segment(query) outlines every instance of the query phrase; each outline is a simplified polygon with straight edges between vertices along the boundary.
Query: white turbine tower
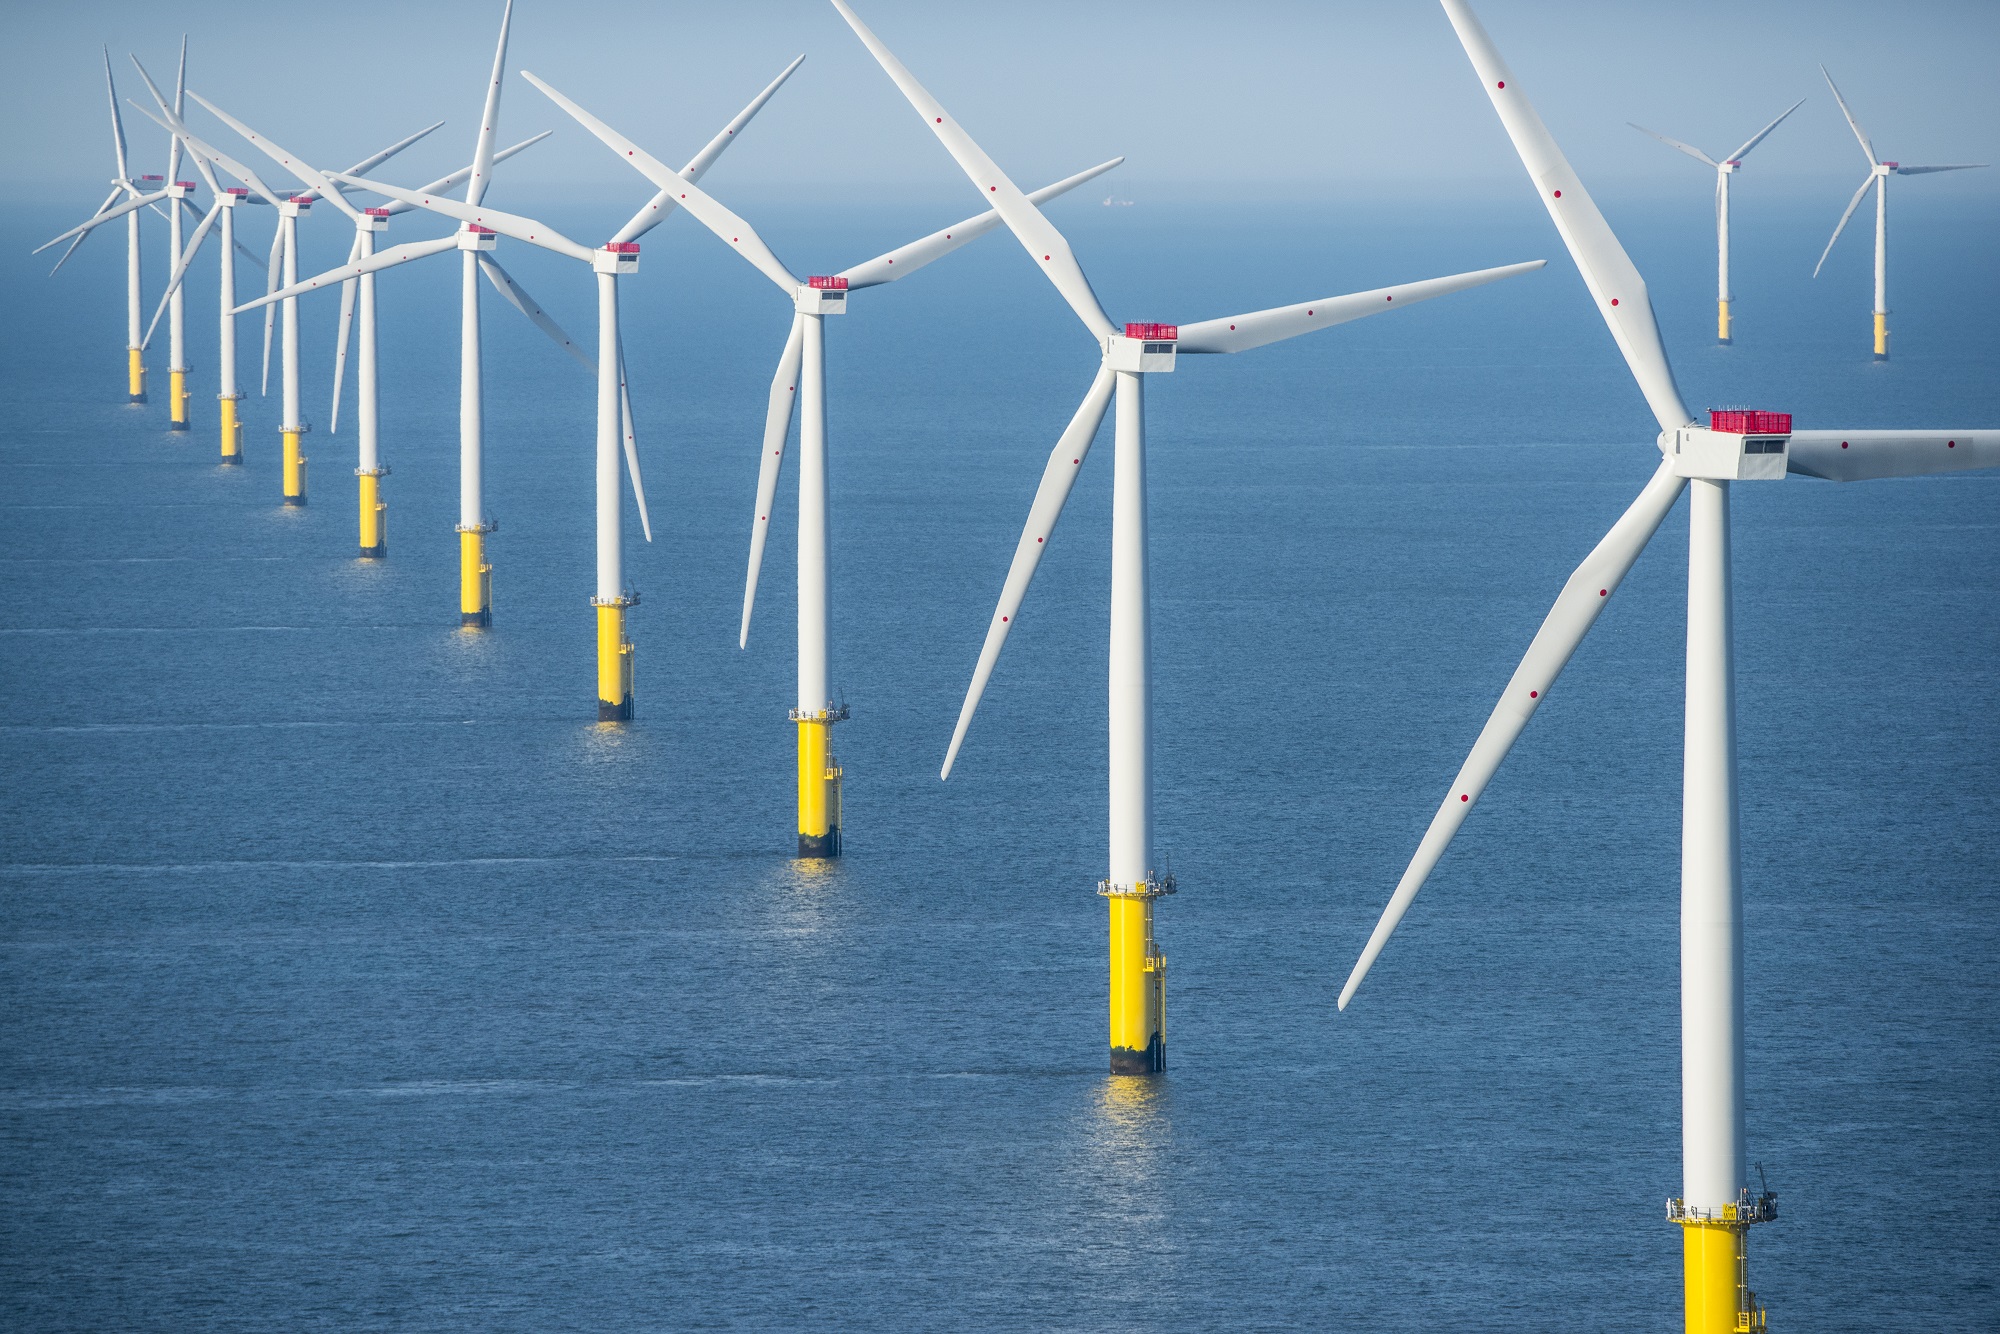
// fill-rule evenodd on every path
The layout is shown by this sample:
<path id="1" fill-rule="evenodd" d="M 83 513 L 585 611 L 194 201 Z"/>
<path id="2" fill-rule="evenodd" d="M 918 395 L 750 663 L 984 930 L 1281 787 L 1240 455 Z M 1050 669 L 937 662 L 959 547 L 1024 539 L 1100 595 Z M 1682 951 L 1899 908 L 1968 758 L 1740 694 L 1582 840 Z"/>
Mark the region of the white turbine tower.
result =
<path id="1" fill-rule="evenodd" d="M 1151 668 L 1143 411 L 1144 375 L 1173 371 L 1177 353 L 1234 353 L 1539 268 L 1537 261 L 1179 326 L 1132 323 L 1119 328 L 1107 317 L 1064 238 L 842 0 L 832 0 L 837 9 L 1078 316 L 1100 347 L 1101 361 L 1094 382 L 1045 469 L 957 724 L 941 775 L 948 776 L 989 675 L 1088 448 L 1115 393 L 1119 405 L 1115 433 L 1109 670 L 1109 872 L 1098 888 L 1109 901 L 1109 1039 L 1113 1074 L 1144 1074 L 1164 1069 L 1163 969 L 1153 934 L 1153 900 L 1174 890 L 1172 877 L 1159 875 L 1153 858 Z"/>
<path id="2" fill-rule="evenodd" d="M 195 92 L 188 95 L 293 176 L 302 190 L 280 201 L 283 281 L 288 288 L 298 283 L 297 220 L 317 198 L 324 199 L 350 218 L 358 232 L 371 232 L 374 220 L 349 203 L 333 179 Z M 287 507 L 307 504 L 307 458 L 301 450 L 301 437 L 311 429 L 302 416 L 299 328 L 296 296 L 281 302 L 283 333 L 282 360 L 284 471 L 283 498 Z M 349 169 L 353 173 L 369 171 L 440 127 L 440 121 L 359 162 Z"/>
<path id="3" fill-rule="evenodd" d="M 1822 71 L 1871 168 L 1842 215 L 1814 271 L 1817 276 L 1838 237 L 1871 187 L 1876 191 L 1874 267 L 1873 352 L 1875 361 L 1883 361 L 1889 358 L 1888 308 L 1886 300 L 1886 241 L 1887 219 L 1886 186 L 1890 175 L 1911 176 L 1984 167 L 1988 164 L 1960 164 L 1929 166 L 1909 166 L 1879 159 L 1870 141 L 1823 66 Z"/>
<path id="4" fill-rule="evenodd" d="M 1645 284 L 1465 0 L 1441 0 L 1460 41 L 1660 427 L 1661 464 L 1641 494 L 1568 580 L 1455 779 L 1338 999 L 1344 1009 L 1432 869 L 1587 631 L 1685 488 L 1691 491 L 1683 810 L 1681 940 L 1683 1188 L 1667 1216 L 1683 1227 L 1686 1326 L 1690 1334 L 1764 1329 L 1763 1316 L 1745 1277 L 1745 1230 L 1776 1215 L 1774 1197 L 1748 1189 L 1744 1141 L 1743 950 L 1735 752 L 1729 490 L 1732 480 L 1781 480 L 1787 471 L 1834 480 L 1905 476 L 2000 465 L 2000 431 L 1791 431 L 1788 413 L 1718 412 L 1700 427 L 1684 405 L 1664 352 Z"/>
<path id="5" fill-rule="evenodd" d="M 1732 295 L 1730 279 L 1730 179 L 1741 167 L 1743 158 L 1804 102 L 1802 98 L 1753 136 L 1734 152 L 1719 162 L 1696 148 L 1636 124 L 1632 127 L 1714 168 L 1716 174 L 1715 199 L 1718 254 L 1718 343 L 1732 343 Z"/>
<path id="6" fill-rule="evenodd" d="M 633 717 L 633 646 L 626 636 L 625 613 L 640 600 L 624 583 L 619 457 L 630 477 L 646 539 L 651 540 L 622 353 L 617 279 L 637 272 L 641 237 L 664 221 L 685 201 L 662 186 L 600 249 L 585 247 L 535 219 L 345 175 L 347 183 L 457 220 L 488 237 L 501 234 L 591 265 L 598 297 L 597 420 L 595 459 L 596 578 L 592 603 L 596 608 L 598 721 L 623 722 Z M 805 59 L 800 55 L 768 85 L 672 179 L 680 190 L 689 190 Z M 487 259 L 493 277 L 515 306 L 587 366 L 589 360 L 524 291 Z"/>
<path id="7" fill-rule="evenodd" d="M 745 647 L 771 511 L 794 407 L 801 400 L 797 566 L 797 694 L 791 717 L 797 729 L 797 851 L 801 859 L 839 856 L 842 829 L 841 770 L 832 753 L 830 731 L 849 714 L 833 697 L 831 665 L 831 567 L 825 398 L 824 317 L 846 313 L 849 293 L 903 278 L 1001 225 L 999 214 L 990 210 L 838 274 L 794 277 L 745 220 L 696 188 L 630 140 L 525 70 L 523 75 L 640 174 L 648 178 L 779 287 L 796 311 L 770 393 L 738 644 Z M 1027 196 L 1036 205 L 1061 195 L 1119 165 L 1119 157 Z"/>

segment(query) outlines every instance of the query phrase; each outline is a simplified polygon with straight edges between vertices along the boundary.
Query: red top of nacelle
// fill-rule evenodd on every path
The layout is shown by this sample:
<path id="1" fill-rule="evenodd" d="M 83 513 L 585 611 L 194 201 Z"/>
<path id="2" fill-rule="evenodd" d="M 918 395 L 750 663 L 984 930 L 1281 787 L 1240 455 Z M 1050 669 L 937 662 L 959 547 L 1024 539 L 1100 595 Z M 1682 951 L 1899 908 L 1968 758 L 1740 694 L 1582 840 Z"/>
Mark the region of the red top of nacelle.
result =
<path id="1" fill-rule="evenodd" d="M 245 187 L 225 187 L 225 193 L 236 196 L 245 197 L 249 195 L 250 191 Z"/>
<path id="2" fill-rule="evenodd" d="M 175 184 L 177 187 L 191 190 L 195 188 L 195 183 L 191 181 L 176 181 Z"/>
<path id="3" fill-rule="evenodd" d="M 848 290 L 849 282 L 847 278 L 839 276 L 825 276 L 810 276 L 807 281 L 809 288 L 824 290 Z"/>
<path id="4" fill-rule="evenodd" d="M 1179 335 L 1177 325 L 1155 323 L 1135 323 L 1127 322 L 1124 331 L 1127 338 L 1152 341 L 1175 341 Z"/>
<path id="5" fill-rule="evenodd" d="M 385 207 L 369 207 L 364 210 L 365 215 L 373 217 L 387 217 L 391 216 L 390 210 Z"/>
<path id="6" fill-rule="evenodd" d="M 494 229 L 488 228 L 476 223 L 467 222 L 466 229 L 471 233 L 479 235 L 497 235 Z"/>
<path id="7" fill-rule="evenodd" d="M 604 248 L 609 252 L 617 254 L 630 254 L 635 255 L 640 253 L 640 245 L 636 242 L 615 242 L 607 244 Z"/>
<path id="8" fill-rule="evenodd" d="M 1711 410 L 1711 429 L 1720 432 L 1736 434 L 1790 434 L 1792 429 L 1792 414 L 1745 409 Z"/>
<path id="9" fill-rule="evenodd" d="M 151 174 L 143 175 L 137 179 L 144 181 L 160 181 L 164 179 L 162 175 Z"/>
<path id="10" fill-rule="evenodd" d="M 307 194 L 294 195 L 289 197 L 288 202 L 298 205 L 310 207 L 314 201 L 314 196 Z"/>

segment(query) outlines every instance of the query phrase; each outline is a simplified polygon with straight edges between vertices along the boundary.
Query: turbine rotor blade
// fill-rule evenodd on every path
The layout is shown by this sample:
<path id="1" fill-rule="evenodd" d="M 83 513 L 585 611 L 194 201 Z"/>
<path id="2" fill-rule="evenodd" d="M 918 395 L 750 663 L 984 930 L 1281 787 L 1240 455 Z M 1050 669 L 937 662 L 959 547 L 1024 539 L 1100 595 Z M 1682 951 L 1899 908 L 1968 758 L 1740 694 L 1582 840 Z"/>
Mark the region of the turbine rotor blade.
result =
<path id="1" fill-rule="evenodd" d="M 479 257 L 481 270 L 502 296 L 558 346 L 571 355 L 586 370 L 594 374 L 596 369 L 595 361 L 568 336 L 540 304 L 489 255 L 481 253 Z"/>
<path id="2" fill-rule="evenodd" d="M 840 275 L 847 278 L 850 291 L 895 281 L 929 264 L 1002 225 L 1002 220 L 997 211 L 989 210 L 846 270 Z M 1042 188 L 1028 195 L 1029 201 L 1038 205 L 1056 198 L 1122 164 L 1126 160 L 1121 156 Z"/>
<path id="3" fill-rule="evenodd" d="M 1879 159 L 1872 147 L 1871 143 L 1824 66 L 1820 65 L 1822 73 L 1842 112 L 1859 143 L 1871 167 L 1879 165 Z"/>
<path id="4" fill-rule="evenodd" d="M 420 187 L 419 194 L 443 194 L 470 179 L 473 168 L 469 165 L 445 176 Z M 554 131 L 545 131 L 495 154 L 493 158 L 494 165 L 507 160 L 551 135 Z M 399 200 L 388 202 L 385 211 L 393 216 L 411 211 L 418 206 Z M 343 190 L 354 188 L 349 186 L 342 186 Z"/>
<path id="5" fill-rule="evenodd" d="M 1630 127 L 1650 136 L 1669 146 L 1695 158 L 1711 167 L 1716 167 L 1720 164 L 1703 152 L 1696 148 L 1632 122 L 1627 122 Z"/>
<path id="6" fill-rule="evenodd" d="M 50 272 L 51 277 L 63 266 L 89 233 L 83 231 L 73 238 L 71 242 Z M 125 192 L 121 186 L 114 189 L 100 205 L 93 218 L 105 212 L 115 204 Z M 37 253 L 50 246 L 44 246 L 31 253 Z M 54 242 L 48 243 L 51 247 Z"/>
<path id="7" fill-rule="evenodd" d="M 504 69 L 511 25 L 512 0 L 506 0 L 501 27 L 489 84 L 484 101 L 471 172 L 467 186 L 465 204 L 476 207 L 480 204 L 489 185 L 494 157 L 493 145 L 497 135 L 500 103 L 503 90 Z"/>
<path id="8" fill-rule="evenodd" d="M 632 485 L 645 540 L 650 543 L 652 539 L 650 524 L 636 444 L 636 432 L 629 395 L 629 379 L 621 343 L 619 355 L 619 368 L 623 449 L 627 472 Z"/>
<path id="9" fill-rule="evenodd" d="M 1787 451 L 1787 472 L 1839 482 L 1903 477 L 2000 467 L 2000 431 L 1817 430 L 1792 432 Z"/>
<path id="10" fill-rule="evenodd" d="M 344 372 L 350 344 L 359 277 L 351 277 L 341 283 L 342 298 L 339 320 L 332 394 L 332 403 L 329 416 L 329 434 L 336 434 L 344 381 Z M 348 262 L 351 266 L 360 259 L 361 235 L 358 231 L 350 248 Z"/>
<path id="11" fill-rule="evenodd" d="M 238 120 L 197 93 L 190 91 L 188 95 L 271 159 L 291 173 L 301 184 L 305 191 L 325 199 L 357 222 L 362 215 L 344 197 L 331 177 Z"/>
<path id="12" fill-rule="evenodd" d="M 219 215 L 222 205 L 218 202 L 203 216 L 176 263 L 160 302 L 141 342 L 142 349 L 147 348 L 161 318 L 170 305 L 173 294 L 178 290 L 206 235 Z"/>
<path id="13" fill-rule="evenodd" d="M 266 203 L 276 206 L 279 202 L 277 195 L 246 166 L 223 154 L 191 131 L 179 113 L 168 106 L 163 95 L 135 55 L 132 61 L 158 107 L 161 115 L 156 115 L 138 103 L 132 103 L 137 109 L 179 136 L 191 151 L 216 163 L 257 193 Z"/>
<path id="14" fill-rule="evenodd" d="M 374 273 L 434 254 L 448 252 L 457 249 L 456 234 L 428 241 L 404 243 L 378 252 L 366 258 L 303 280 L 293 286 L 270 291 L 267 295 L 237 307 L 232 313 L 239 314 L 293 297 L 341 284 L 366 273 Z"/>
<path id="15" fill-rule="evenodd" d="M 1813 276 L 1817 277 L 1835 242 L 1869 190 L 1877 182 L 1877 178 L 1871 173 L 1863 182 L 1843 213 L 1813 272 Z"/>
<path id="16" fill-rule="evenodd" d="M 1625 575 L 1629 572 L 1684 488 L 1686 480 L 1674 475 L 1670 461 L 1663 460 L 1647 486 L 1570 577 L 1505 689 L 1433 820 L 1340 994 L 1337 1008 L 1344 1010 L 1493 775 Z"/>
<path id="17" fill-rule="evenodd" d="M 103 49 L 103 60 L 106 79 L 118 176 L 122 180 L 129 180 L 127 144 L 109 59 L 108 46 Z"/>
<path id="18" fill-rule="evenodd" d="M 922 85 L 843 0 L 831 2 L 983 196 L 1003 218 L 1022 245 L 1096 339 L 1103 340 L 1119 333 L 1104 311 L 1064 237 Z"/>
<path id="19" fill-rule="evenodd" d="M 734 246 L 739 254 L 788 294 L 795 293 L 801 284 L 749 224 L 682 175 L 675 172 L 627 138 L 525 69 L 522 76 L 642 175 L 671 196 L 671 202 L 683 208 L 720 239 Z M 643 220 L 645 210 L 627 228 Z"/>
<path id="20" fill-rule="evenodd" d="M 439 121 L 405 138 L 349 167 L 348 175 L 363 176 L 373 169 L 429 135 L 446 123 Z"/>
<path id="21" fill-rule="evenodd" d="M 284 233 L 283 218 L 278 218 L 267 267 L 267 294 L 277 290 L 281 282 Z M 265 305 L 265 318 L 263 336 L 262 369 L 260 393 L 267 396 L 272 345 L 277 304 Z"/>
<path id="22" fill-rule="evenodd" d="M 1729 160 L 1739 162 L 1780 124 L 1802 105 L 1804 100 L 1803 97 L 1761 130 L 1732 154 Z"/>
<path id="23" fill-rule="evenodd" d="M 802 54 L 796 58 L 747 105 L 699 152 L 684 166 L 679 174 L 684 180 L 698 181 L 729 146 L 737 133 L 747 126 L 803 62 L 806 57 Z"/>
<path id="24" fill-rule="evenodd" d="M 1990 164 L 1951 164 L 1949 165 L 1919 166 L 1899 166 L 1894 169 L 1894 174 L 1907 176 L 1970 169 L 1981 169 Z"/>
<path id="25" fill-rule="evenodd" d="M 1645 283 L 1485 31 L 1464 0 L 1440 0 L 1462 44 L 1542 200 L 1584 278 L 1609 329 L 1663 431 L 1675 430 L 1693 421 L 1674 381 Z"/>
<path id="26" fill-rule="evenodd" d="M 770 389 L 760 466 L 739 635 L 739 649 L 747 648 L 747 640 L 776 491 L 780 478 L 784 453 L 797 400 L 797 389 L 802 356 L 804 316 L 796 313 Z"/>
<path id="27" fill-rule="evenodd" d="M 1399 309 L 1423 301 L 1543 268 L 1547 261 L 1537 260 L 1205 321 L 1179 327 L 1178 350 L 1183 353 L 1234 353 L 1277 342 L 1347 322 Z"/>
<path id="28" fill-rule="evenodd" d="M 1101 365 L 1092 385 L 1049 458 L 993 616 L 940 773 L 941 781 L 948 778 L 998 657 L 1085 458 L 1111 402 L 1117 373 Z"/>
<path id="29" fill-rule="evenodd" d="M 126 200 L 123 204 L 101 211 L 85 222 L 67 231 L 38 247 L 32 253 L 39 253 L 73 236 L 81 237 L 103 224 L 112 221 L 166 196 L 165 190 Z"/>

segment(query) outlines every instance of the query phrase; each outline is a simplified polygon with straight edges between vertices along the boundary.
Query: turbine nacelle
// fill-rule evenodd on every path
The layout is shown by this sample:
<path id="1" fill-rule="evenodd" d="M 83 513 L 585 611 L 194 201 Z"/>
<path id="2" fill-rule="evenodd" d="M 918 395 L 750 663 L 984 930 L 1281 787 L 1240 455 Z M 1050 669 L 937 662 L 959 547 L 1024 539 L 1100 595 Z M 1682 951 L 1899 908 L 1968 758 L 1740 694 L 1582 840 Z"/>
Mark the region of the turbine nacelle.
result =
<path id="1" fill-rule="evenodd" d="M 468 221 L 456 234 L 458 249 L 469 252 L 491 252 L 497 248 L 497 231 Z"/>
<path id="2" fill-rule="evenodd" d="M 190 181 L 175 181 L 165 187 L 166 193 L 171 197 L 177 199 L 187 198 L 192 195 L 196 187 L 195 183 Z"/>
<path id="3" fill-rule="evenodd" d="M 798 313 L 806 315 L 839 315 L 847 313 L 848 278 L 836 275 L 813 275 L 795 290 L 795 308 Z"/>
<path id="4" fill-rule="evenodd" d="M 1138 373 L 1171 373 L 1176 367 L 1179 330 L 1177 325 L 1127 322 L 1123 335 L 1111 335 L 1101 340 L 1105 367 L 1111 370 Z"/>
<path id="5" fill-rule="evenodd" d="M 363 210 L 356 222 L 356 230 L 374 233 L 386 232 L 391 214 L 388 209 L 372 207 Z"/>
<path id="6" fill-rule="evenodd" d="M 1689 426 L 1661 434 L 1658 441 L 1676 477 L 1712 480 L 1782 480 L 1787 473 L 1791 417 L 1789 413 L 1730 409 L 1711 411 L 1709 427 Z"/>
<path id="7" fill-rule="evenodd" d="M 314 202 L 314 196 L 301 194 L 287 197 L 280 202 L 280 215 L 287 218 L 297 218 L 307 213 Z"/>
<path id="8" fill-rule="evenodd" d="M 623 276 L 637 273 L 639 264 L 640 246 L 638 242 L 612 242 L 593 252 L 592 257 L 593 272 L 600 275 Z"/>

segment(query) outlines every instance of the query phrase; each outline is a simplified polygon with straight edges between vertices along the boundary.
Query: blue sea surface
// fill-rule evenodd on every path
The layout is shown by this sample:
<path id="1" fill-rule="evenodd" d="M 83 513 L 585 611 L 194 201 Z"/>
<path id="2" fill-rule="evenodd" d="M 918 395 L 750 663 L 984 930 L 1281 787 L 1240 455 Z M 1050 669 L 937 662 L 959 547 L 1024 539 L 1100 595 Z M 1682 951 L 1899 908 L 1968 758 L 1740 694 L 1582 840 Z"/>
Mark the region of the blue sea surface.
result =
<path id="1" fill-rule="evenodd" d="M 1538 256 L 1545 272 L 1241 356 L 1193 358 L 1148 385 L 1159 837 L 1181 889 L 1162 904 L 1171 1071 L 1151 1081 L 1105 1075 L 1104 738 L 1110 447 L 1089 462 L 949 784 L 937 768 L 1043 460 L 1095 371 L 1094 346 L 1004 234 L 854 304 L 827 328 L 846 857 L 792 861 L 792 476 L 785 478 L 748 652 L 735 642 L 765 391 L 790 318 L 782 297 L 683 218 L 650 235 L 624 313 L 655 540 L 628 523 L 637 720 L 593 722 L 591 380 L 489 293 L 487 449 L 496 624 L 483 635 L 456 625 L 456 263 L 429 260 L 381 278 L 388 560 L 356 560 L 352 407 L 327 431 L 334 300 L 305 305 L 311 506 L 279 506 L 277 398 L 258 398 L 255 322 L 243 323 L 247 467 L 216 466 L 213 260 L 192 281 L 193 432 L 167 433 L 164 335 L 148 354 L 154 402 L 125 406 L 121 247 L 96 239 L 54 280 L 24 253 L 90 203 L 0 214 L 0 1002 L 0 1323 L 16 1329 L 1680 1329 L 1680 1238 L 1661 1206 L 1679 1192 L 1678 875 L 1686 502 L 1613 600 L 1346 1014 L 1333 999 L 1451 777 L 1561 582 L 1651 474 L 1654 426 L 1536 202 L 1524 191 L 1447 205 L 1068 201 L 1054 208 L 1115 319 L 1184 321 Z M 1749 1143 L 1783 1210 L 1751 1237 L 1751 1279 L 1778 1330 L 2000 1329 L 2000 473 L 1838 486 L 1801 479 L 1735 488 L 1735 589 L 1748 987 Z M 1802 427 L 2000 426 L 2000 262 L 1990 205 L 1910 205 L 1894 239 L 1895 360 L 1869 361 L 1867 246 L 1847 238 L 1819 281 L 1807 275 L 1839 201 L 1738 199 L 1737 345 L 1716 347 L 1708 200 L 1605 201 L 1651 287 L 1689 404 L 1789 409 Z M 963 216 L 962 198 L 919 208 L 742 207 L 798 272 L 833 271 Z M 594 314 L 582 267 L 505 245 L 500 258 L 587 345 Z M 521 199 L 577 238 L 606 236 L 636 203 Z M 312 216 L 306 266 L 338 262 L 346 229 Z"/>

